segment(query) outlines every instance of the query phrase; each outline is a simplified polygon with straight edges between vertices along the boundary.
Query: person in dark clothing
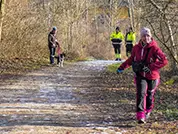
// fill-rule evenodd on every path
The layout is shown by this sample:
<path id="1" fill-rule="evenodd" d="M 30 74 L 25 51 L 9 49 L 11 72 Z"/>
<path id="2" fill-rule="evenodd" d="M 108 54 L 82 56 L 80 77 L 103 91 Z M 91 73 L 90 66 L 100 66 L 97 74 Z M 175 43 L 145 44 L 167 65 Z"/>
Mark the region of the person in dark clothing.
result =
<path id="1" fill-rule="evenodd" d="M 54 26 L 48 35 L 48 46 L 50 53 L 50 64 L 54 64 L 54 60 L 56 48 L 57 45 L 59 44 L 56 38 L 56 36 L 57 28 L 55 27 Z"/>

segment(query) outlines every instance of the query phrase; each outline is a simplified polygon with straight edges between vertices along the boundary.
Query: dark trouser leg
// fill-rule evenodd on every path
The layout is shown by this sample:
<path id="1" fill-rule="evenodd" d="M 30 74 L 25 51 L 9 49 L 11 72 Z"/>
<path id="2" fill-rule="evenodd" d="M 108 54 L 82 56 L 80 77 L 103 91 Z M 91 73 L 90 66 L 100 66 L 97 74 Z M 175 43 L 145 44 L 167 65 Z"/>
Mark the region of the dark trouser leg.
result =
<path id="1" fill-rule="evenodd" d="M 113 46 L 115 54 L 117 54 L 117 44 L 113 44 Z"/>
<path id="2" fill-rule="evenodd" d="M 136 80 L 137 94 L 136 105 L 137 119 L 140 120 L 141 118 L 145 118 L 145 114 L 146 102 L 146 95 L 147 87 L 147 83 L 146 79 L 143 78 L 139 76 L 138 77 L 137 75 Z"/>
<path id="3" fill-rule="evenodd" d="M 116 59 L 121 59 L 121 53 L 120 55 L 121 52 L 120 47 L 121 49 L 121 44 L 113 44 L 114 49 L 115 53 Z"/>
<path id="4" fill-rule="evenodd" d="M 119 55 L 121 52 L 120 47 L 121 49 L 121 45 L 119 43 L 117 46 L 117 51 Z"/>
<path id="5" fill-rule="evenodd" d="M 145 118 L 145 113 L 150 112 L 151 112 L 154 106 L 154 95 L 157 87 L 159 83 L 159 79 L 153 80 L 149 80 L 138 76 L 136 79 L 137 93 L 137 102 L 136 100 L 137 104 L 136 103 L 137 118 L 138 120 L 142 118 Z"/>
<path id="6" fill-rule="evenodd" d="M 53 64 L 54 62 L 55 50 L 55 48 L 49 48 L 50 52 L 50 64 Z"/>
<path id="7" fill-rule="evenodd" d="M 122 46 L 119 44 L 113 44 L 115 54 L 120 54 L 121 52 L 120 47 Z"/>
<path id="8" fill-rule="evenodd" d="M 154 96 L 156 89 L 159 84 L 159 81 L 161 80 L 157 79 L 155 80 L 148 80 L 148 87 L 147 91 L 146 104 L 146 111 L 147 113 L 152 111 L 152 110 L 154 106 Z"/>
<path id="9" fill-rule="evenodd" d="M 126 54 L 128 58 L 131 54 L 133 46 L 133 44 L 126 44 Z"/>

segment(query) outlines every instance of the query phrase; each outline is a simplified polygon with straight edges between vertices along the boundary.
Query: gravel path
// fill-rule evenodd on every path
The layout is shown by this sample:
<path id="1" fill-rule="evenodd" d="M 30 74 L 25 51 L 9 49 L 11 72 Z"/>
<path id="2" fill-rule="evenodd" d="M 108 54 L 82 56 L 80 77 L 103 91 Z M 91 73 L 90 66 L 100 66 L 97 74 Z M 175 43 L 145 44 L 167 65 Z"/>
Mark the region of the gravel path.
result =
<path id="1" fill-rule="evenodd" d="M 7 80 L 1 80 L 0 89 L 0 133 L 3 134 L 73 134 L 118 134 L 134 132 L 135 127 L 137 127 L 135 120 L 135 96 L 134 87 L 131 74 L 127 76 L 119 76 L 116 74 L 108 74 L 105 70 L 106 66 L 117 62 L 113 61 L 104 61 L 92 61 L 72 63 L 66 63 L 63 68 L 61 68 L 54 66 L 45 67 L 37 71 L 31 72 L 19 77 L 13 77 Z M 132 83 L 120 83 L 118 79 L 128 79 Z"/>

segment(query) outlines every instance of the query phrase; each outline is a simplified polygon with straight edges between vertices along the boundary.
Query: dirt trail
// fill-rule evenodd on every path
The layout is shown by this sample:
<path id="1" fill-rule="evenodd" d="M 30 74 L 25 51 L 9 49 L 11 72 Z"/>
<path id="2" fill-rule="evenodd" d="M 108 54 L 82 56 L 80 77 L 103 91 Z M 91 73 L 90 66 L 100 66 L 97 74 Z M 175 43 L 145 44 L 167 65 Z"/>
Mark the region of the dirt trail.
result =
<path id="1" fill-rule="evenodd" d="M 135 121 L 135 97 L 134 86 L 132 82 L 132 74 L 122 77 L 115 74 L 108 74 L 105 70 L 106 65 L 114 63 L 116 61 L 92 61 L 88 62 L 68 63 L 64 65 L 64 68 L 60 68 L 55 66 L 51 67 L 45 67 L 39 70 L 27 74 L 21 77 L 5 80 L 1 80 L 0 93 L 0 133 L 3 134 L 66 134 L 68 133 L 73 134 L 117 134 L 134 132 L 137 125 Z M 130 80 L 130 83 L 119 82 L 119 79 L 126 79 Z"/>

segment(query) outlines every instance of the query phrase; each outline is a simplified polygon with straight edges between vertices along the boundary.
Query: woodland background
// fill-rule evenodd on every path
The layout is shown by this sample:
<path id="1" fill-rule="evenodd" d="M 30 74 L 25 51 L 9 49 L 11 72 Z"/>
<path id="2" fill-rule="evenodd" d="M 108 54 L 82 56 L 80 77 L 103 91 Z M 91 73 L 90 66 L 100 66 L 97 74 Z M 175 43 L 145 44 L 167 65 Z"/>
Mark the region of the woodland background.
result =
<path id="1" fill-rule="evenodd" d="M 119 26 L 124 34 L 128 27 L 132 26 L 137 36 L 137 42 L 139 39 L 139 31 L 141 27 L 146 26 L 150 28 L 154 37 L 159 43 L 159 45 L 167 55 L 169 60 L 169 65 L 167 68 L 169 72 L 177 72 L 178 68 L 178 4 L 178 0 L 102 0 L 0 0 L 0 54 L 1 64 L 7 67 L 1 68 L 1 71 L 9 66 L 14 66 L 12 63 L 25 64 L 31 61 L 34 63 L 40 63 L 48 60 L 49 56 L 49 53 L 47 45 L 47 36 L 53 25 L 58 28 L 57 37 L 61 45 L 69 60 L 82 60 L 90 57 L 98 59 L 113 59 L 114 55 L 112 46 L 109 37 L 111 33 L 116 28 L 114 27 Z M 122 53 L 124 59 L 125 57 L 125 47 L 123 43 L 122 48 Z M 6 66 L 7 62 L 10 64 Z"/>
<path id="2" fill-rule="evenodd" d="M 0 0 L 0 70 L 1 92 L 0 97 L 1 107 L 0 116 L 1 114 L 0 130 L 1 132 L 17 134 L 22 133 L 58 133 L 67 134 L 76 132 L 77 134 L 86 132 L 89 128 L 83 130 L 83 128 L 69 128 L 53 125 L 53 122 L 64 120 L 65 125 L 69 123 L 73 119 L 75 125 L 79 118 L 75 115 L 77 110 L 86 119 L 100 121 L 101 114 L 104 118 L 107 115 L 108 122 L 112 121 L 120 126 L 124 129 L 128 129 L 128 133 L 161 133 L 177 133 L 178 109 L 177 105 L 178 73 L 178 0 Z M 114 60 L 114 52 L 109 37 L 116 26 L 120 27 L 122 32 L 125 34 L 127 28 L 132 26 L 137 36 L 137 43 L 139 40 L 139 29 L 145 26 L 150 28 L 153 36 L 167 56 L 169 61 L 168 65 L 161 69 L 161 83 L 155 99 L 155 109 L 151 118 L 147 124 L 143 126 L 136 125 L 131 116 L 133 112 L 135 97 L 135 88 L 132 79 L 132 69 L 125 70 L 123 74 L 119 75 L 115 73 L 118 63 L 107 67 L 110 73 L 106 72 L 101 75 L 86 68 L 85 72 L 77 66 L 69 67 L 68 63 L 61 69 L 52 66 L 48 68 L 49 62 L 49 53 L 47 41 L 48 34 L 53 26 L 57 26 L 57 37 L 67 57 L 66 58 L 69 62 L 73 61 L 95 59 Z M 67 97 L 71 95 L 72 102 L 68 107 L 62 103 L 55 104 L 47 103 L 50 97 L 52 101 L 57 101 L 65 96 Z M 80 104 L 87 101 L 86 108 L 81 105 L 76 106 L 75 100 L 71 94 L 69 84 L 74 93 L 79 95 L 76 98 L 81 100 Z M 125 45 L 123 42 L 122 49 L 122 58 L 126 59 L 125 52 Z M 68 111 L 73 111 L 75 116 L 68 117 Z M 29 74 L 31 69 L 40 69 L 35 73 Z M 115 130 L 120 133 L 120 127 Z M 26 104 L 24 100 L 27 102 L 35 102 Z M 92 130 L 94 134 L 98 130 Z M 116 116 L 112 116 L 114 111 Z M 73 104 L 74 108 L 70 109 Z M 31 123 L 36 125 L 30 126 Z M 124 122 L 121 124 L 122 118 Z"/>

